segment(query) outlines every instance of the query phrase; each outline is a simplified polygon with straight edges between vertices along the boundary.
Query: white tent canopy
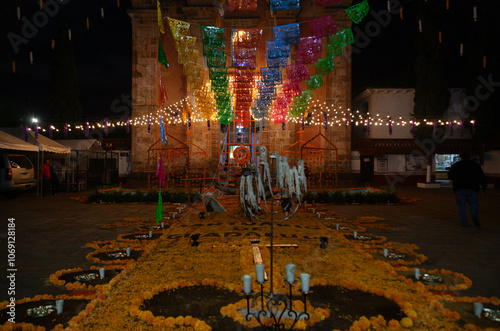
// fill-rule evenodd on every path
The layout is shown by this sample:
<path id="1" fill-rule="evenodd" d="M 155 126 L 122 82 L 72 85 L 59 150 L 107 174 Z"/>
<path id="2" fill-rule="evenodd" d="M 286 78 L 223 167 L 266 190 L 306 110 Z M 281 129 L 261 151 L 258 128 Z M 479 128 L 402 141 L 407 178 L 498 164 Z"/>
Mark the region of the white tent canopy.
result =
<path id="1" fill-rule="evenodd" d="M 7 133 L 3 131 L 0 131 L 0 149 L 6 149 L 20 151 L 37 152 L 39 151 L 39 147 L 18 138 Z"/>
<path id="2" fill-rule="evenodd" d="M 57 140 L 55 141 L 71 149 L 71 151 L 78 151 L 99 152 L 104 152 L 104 151 L 99 143 L 99 141 L 95 139 L 71 139 L 67 140 Z"/>
<path id="3" fill-rule="evenodd" d="M 28 131 L 27 143 L 38 146 L 40 151 L 45 152 L 59 153 L 66 154 L 71 152 L 69 148 L 58 143 L 38 133 L 38 137 L 39 138 L 35 139 L 35 133 L 32 131 Z M 26 133 L 25 128 L 0 128 L 0 130 L 5 132 L 20 139 L 24 141 Z"/>

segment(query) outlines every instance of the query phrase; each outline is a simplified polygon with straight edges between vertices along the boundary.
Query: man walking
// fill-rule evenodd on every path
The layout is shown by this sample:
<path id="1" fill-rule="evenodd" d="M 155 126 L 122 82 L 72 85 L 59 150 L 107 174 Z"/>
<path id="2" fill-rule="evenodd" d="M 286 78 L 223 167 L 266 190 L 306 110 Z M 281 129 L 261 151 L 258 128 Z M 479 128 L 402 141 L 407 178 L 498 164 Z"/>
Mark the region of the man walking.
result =
<path id="1" fill-rule="evenodd" d="M 479 218 L 478 199 L 478 193 L 481 187 L 486 191 L 487 184 L 485 176 L 480 165 L 472 160 L 470 158 L 470 152 L 464 152 L 461 156 L 461 160 L 452 165 L 448 173 L 448 178 L 452 180 L 453 184 L 453 190 L 455 195 L 460 217 L 460 222 L 462 226 L 467 226 L 466 203 L 469 204 L 471 211 L 471 218 L 476 227 L 480 226 Z"/>

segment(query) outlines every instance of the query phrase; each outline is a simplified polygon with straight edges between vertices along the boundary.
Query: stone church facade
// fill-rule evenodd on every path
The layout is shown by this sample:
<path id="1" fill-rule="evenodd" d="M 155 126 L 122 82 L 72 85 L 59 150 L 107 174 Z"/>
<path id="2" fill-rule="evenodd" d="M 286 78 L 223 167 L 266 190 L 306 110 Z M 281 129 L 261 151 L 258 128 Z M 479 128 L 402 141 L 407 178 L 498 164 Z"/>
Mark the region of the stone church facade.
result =
<path id="1" fill-rule="evenodd" d="M 161 1 L 166 32 L 160 36 L 169 64 L 168 69 L 158 63 L 158 41 L 159 33 L 157 19 L 156 0 L 132 0 L 132 7 L 129 11 L 132 23 L 132 118 L 146 118 L 150 113 L 153 117 L 158 112 L 158 81 L 161 74 L 168 97 L 167 105 L 174 106 L 189 95 L 189 87 L 184 76 L 182 64 L 177 63 L 177 54 L 166 16 L 191 23 L 189 35 L 200 38 L 199 25 L 221 26 L 227 29 L 250 28 L 264 28 L 264 40 L 273 40 L 272 26 L 296 23 L 301 23 L 301 36 L 308 36 L 307 20 L 332 15 L 336 22 L 338 30 L 351 26 L 351 21 L 343 10 L 352 4 L 347 0 L 334 7 L 317 7 L 314 1 L 301 0 L 301 9 L 275 12 L 272 18 L 267 0 L 258 0 L 258 11 L 231 11 L 224 0 L 222 7 L 214 6 L 213 0 L 169 0 Z M 313 91 L 317 104 L 333 105 L 339 109 L 349 109 L 351 101 L 351 68 L 350 45 L 344 49 L 344 55 L 334 59 L 335 69 L 324 77 L 324 86 Z M 160 137 L 159 126 L 152 124 L 152 132 L 148 133 L 147 124 L 134 125 L 132 132 L 132 177 L 143 180 L 147 178 L 148 169 L 155 171 L 157 159 L 148 159 L 148 150 Z M 339 175 L 350 173 L 351 143 L 351 126 L 330 125 L 326 131 L 322 126 L 306 125 L 301 141 L 307 141 L 319 133 L 334 144 L 337 150 L 337 167 Z M 193 122 L 189 139 L 207 153 L 207 176 L 216 176 L 219 164 L 220 137 L 217 123 L 213 123 L 209 131 L 206 122 Z M 281 125 L 269 124 L 260 135 L 260 143 L 267 147 L 268 154 L 282 151 L 299 140 L 300 124 L 287 122 L 283 130 Z M 166 130 L 182 142 L 188 139 L 187 124 L 170 124 Z M 265 46 L 258 51 L 257 68 L 266 66 L 265 53 Z M 319 147 L 327 147 L 328 143 L 323 139 L 318 139 Z M 197 45 L 200 49 L 200 61 L 202 61 L 201 41 Z"/>

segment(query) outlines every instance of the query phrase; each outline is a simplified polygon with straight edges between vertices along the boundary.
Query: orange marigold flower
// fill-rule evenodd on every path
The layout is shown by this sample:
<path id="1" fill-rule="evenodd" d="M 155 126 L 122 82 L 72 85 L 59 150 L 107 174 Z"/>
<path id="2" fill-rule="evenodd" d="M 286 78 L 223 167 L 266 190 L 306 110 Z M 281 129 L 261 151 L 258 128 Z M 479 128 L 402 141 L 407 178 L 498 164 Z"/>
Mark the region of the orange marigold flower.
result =
<path id="1" fill-rule="evenodd" d="M 175 318 L 171 317 L 167 317 L 165 321 L 166 327 L 173 328 L 175 325 L 175 320 L 176 322 Z"/>
<path id="2" fill-rule="evenodd" d="M 184 325 L 184 318 L 183 316 L 179 316 L 175 318 L 175 324 L 178 325 Z"/>
<path id="3" fill-rule="evenodd" d="M 388 324 L 389 328 L 394 329 L 401 329 L 401 327 L 400 323 L 396 320 L 392 319 L 394 320 L 390 320 Z"/>

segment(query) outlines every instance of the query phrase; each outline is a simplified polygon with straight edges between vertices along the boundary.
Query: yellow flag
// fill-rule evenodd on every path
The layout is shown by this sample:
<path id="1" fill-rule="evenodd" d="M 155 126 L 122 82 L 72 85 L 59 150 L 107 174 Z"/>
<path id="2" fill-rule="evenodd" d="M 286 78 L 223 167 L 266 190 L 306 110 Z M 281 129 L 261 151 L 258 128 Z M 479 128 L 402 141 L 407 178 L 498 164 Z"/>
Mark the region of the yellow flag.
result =
<path id="1" fill-rule="evenodd" d="M 158 25 L 161 33 L 163 34 L 165 33 L 165 29 L 163 24 L 163 20 L 162 16 L 161 7 L 159 0 L 157 0 L 157 4 L 158 20 Z"/>

